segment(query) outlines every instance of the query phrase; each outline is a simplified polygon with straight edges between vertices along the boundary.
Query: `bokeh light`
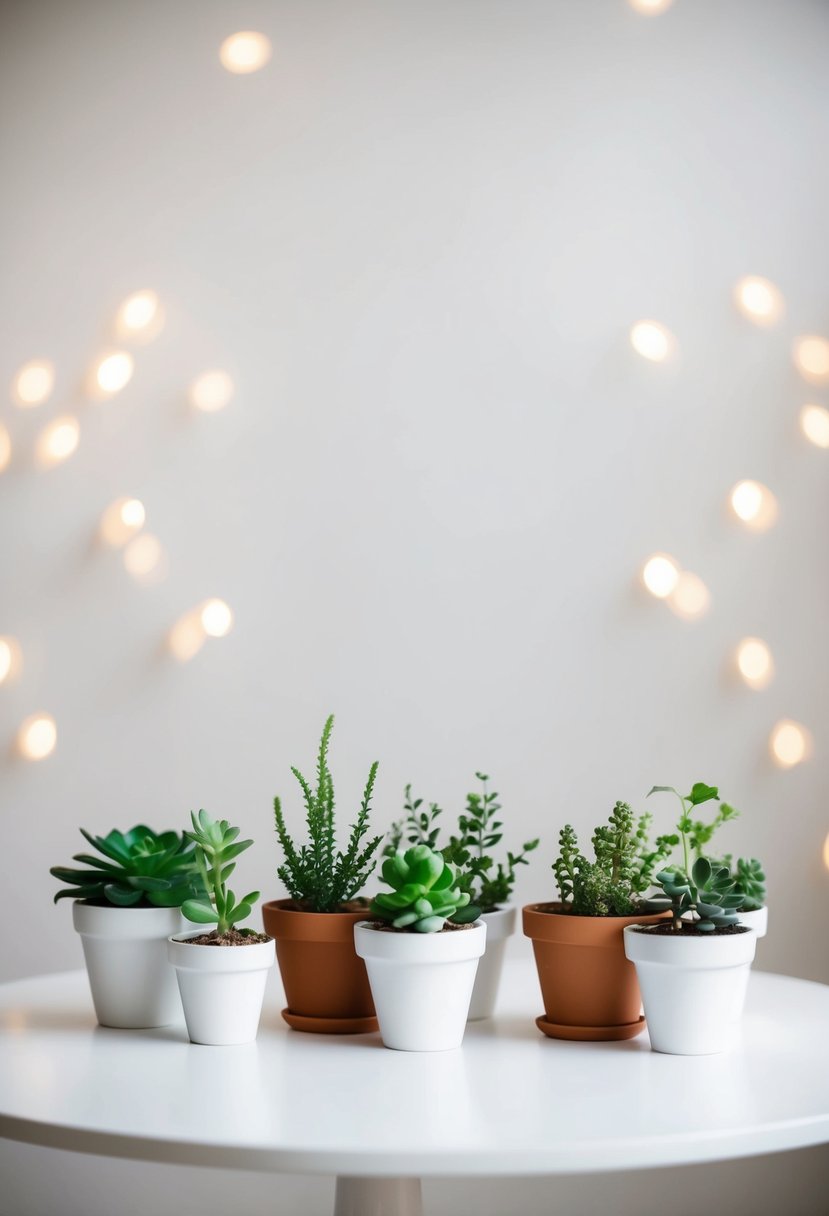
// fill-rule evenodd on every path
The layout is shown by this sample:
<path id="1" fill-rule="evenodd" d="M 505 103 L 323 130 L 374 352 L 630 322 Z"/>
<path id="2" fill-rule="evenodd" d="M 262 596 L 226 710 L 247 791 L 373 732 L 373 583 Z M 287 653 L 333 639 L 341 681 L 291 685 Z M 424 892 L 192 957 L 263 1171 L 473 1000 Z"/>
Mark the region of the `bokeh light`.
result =
<path id="1" fill-rule="evenodd" d="M 829 869 L 829 835 L 828 833 L 824 841 L 823 852 L 823 859 L 824 865 L 828 871 Z"/>
<path id="2" fill-rule="evenodd" d="M 696 619 L 702 616 L 709 610 L 711 601 L 710 591 L 702 579 L 691 571 L 681 571 L 679 575 L 674 588 L 667 598 L 670 607 L 679 617 L 689 620 Z"/>
<path id="3" fill-rule="evenodd" d="M 119 338 L 134 342 L 148 342 L 157 336 L 163 327 L 164 319 L 163 310 L 157 294 L 153 290 L 145 289 L 132 294 L 123 301 L 119 308 L 116 316 L 115 329 Z"/>
<path id="4" fill-rule="evenodd" d="M 193 407 L 204 412 L 215 412 L 227 406 L 233 397 L 234 393 L 234 386 L 232 378 L 226 371 L 216 369 L 208 371 L 202 374 L 191 384 L 189 392 L 190 401 Z"/>
<path id="5" fill-rule="evenodd" d="M 35 453 L 36 464 L 40 467 L 47 468 L 61 463 L 73 455 L 79 445 L 80 427 L 77 419 L 71 415 L 64 415 L 54 420 L 41 430 L 36 440 Z"/>
<path id="6" fill-rule="evenodd" d="M 730 502 L 734 514 L 751 529 L 758 531 L 765 531 L 775 523 L 778 513 L 777 501 L 773 493 L 761 483 L 751 480 L 744 480 L 736 484 L 730 495 Z"/>
<path id="7" fill-rule="evenodd" d="M 49 399 L 53 390 L 55 377 L 54 368 L 49 360 L 37 359 L 24 364 L 16 374 L 13 382 L 12 393 L 13 399 L 18 406 L 26 408 L 39 406 Z"/>
<path id="8" fill-rule="evenodd" d="M 222 66 L 233 74 L 248 74 L 258 71 L 268 63 L 272 55 L 272 47 L 270 41 L 264 34 L 254 31 L 240 31 L 224 39 L 221 45 L 219 55 Z"/>
<path id="9" fill-rule="evenodd" d="M 186 662 L 193 658 L 201 649 L 205 642 L 207 636 L 201 620 L 201 615 L 197 609 L 187 613 L 178 620 L 170 631 L 168 638 L 168 646 L 175 658 L 182 662 Z"/>
<path id="10" fill-rule="evenodd" d="M 0 473 L 4 472 L 8 467 L 11 461 L 12 451 L 12 446 L 10 433 L 4 424 L 0 423 Z"/>
<path id="11" fill-rule="evenodd" d="M 139 499 L 125 497 L 117 500 L 109 505 L 103 513 L 100 524 L 100 534 L 105 543 L 113 547 L 121 547 L 143 528 L 145 520 L 145 509 Z"/>
<path id="12" fill-rule="evenodd" d="M 19 642 L 11 636 L 1 636 L 0 641 L 0 684 L 12 681 L 20 672 L 22 668 L 22 652 Z"/>
<path id="13" fill-rule="evenodd" d="M 630 6 L 638 12 L 644 15 L 660 15 L 669 9 L 675 0 L 629 0 Z"/>
<path id="14" fill-rule="evenodd" d="M 104 356 L 97 365 L 95 373 L 95 381 L 100 392 L 107 396 L 113 395 L 119 392 L 129 383 L 134 371 L 134 361 L 132 355 L 123 351 L 117 351 Z"/>
<path id="15" fill-rule="evenodd" d="M 784 301 L 781 293 L 775 284 L 764 278 L 757 276 L 746 276 L 738 281 L 734 290 L 735 302 L 742 313 L 757 325 L 770 326 L 779 320 L 784 310 Z"/>
<path id="16" fill-rule="evenodd" d="M 816 335 L 805 335 L 794 340 L 793 355 L 795 365 L 803 377 L 811 382 L 820 383 L 829 382 L 829 339 Z"/>
<path id="17" fill-rule="evenodd" d="M 673 592 L 677 585 L 680 573 L 679 566 L 672 557 L 662 552 L 651 556 L 644 564 L 641 575 L 644 585 L 651 594 L 658 598 L 666 598 Z"/>
<path id="18" fill-rule="evenodd" d="M 123 552 L 123 561 L 126 570 L 140 583 L 150 583 L 159 581 L 164 575 L 166 566 L 164 550 L 158 538 L 150 533 L 143 533 L 130 540 Z"/>
<path id="19" fill-rule="evenodd" d="M 40 760 L 49 756 L 55 749 L 57 738 L 57 733 L 55 720 L 51 715 L 44 713 L 37 713 L 25 719 L 19 729 L 17 737 L 17 744 L 19 752 L 28 760 Z"/>
<path id="20" fill-rule="evenodd" d="M 816 446 L 825 449 L 829 448 L 829 410 L 817 404 L 807 404 L 800 410 L 800 424 L 802 432 L 807 439 Z"/>
<path id="21" fill-rule="evenodd" d="M 809 731 L 802 725 L 792 720 L 785 719 L 778 722 L 773 729 L 770 738 L 770 747 L 773 758 L 780 767 L 787 768 L 792 767 L 807 759 L 811 751 L 811 736 Z"/>
<path id="22" fill-rule="evenodd" d="M 749 687 L 758 690 L 766 687 L 772 680 L 774 673 L 774 665 L 771 652 L 767 644 L 761 639 L 754 637 L 747 637 L 740 642 L 736 654 L 737 667 L 742 678 Z"/>
<path id="23" fill-rule="evenodd" d="M 204 630 L 208 637 L 219 638 L 226 636 L 231 630 L 233 623 L 233 614 L 231 609 L 223 600 L 213 598 L 205 602 L 200 611 L 200 619 Z"/>
<path id="24" fill-rule="evenodd" d="M 663 324 L 650 320 L 645 320 L 635 323 L 630 332 L 630 341 L 635 351 L 649 361 L 662 362 L 671 354 L 675 346 L 675 340 L 672 334 Z"/>

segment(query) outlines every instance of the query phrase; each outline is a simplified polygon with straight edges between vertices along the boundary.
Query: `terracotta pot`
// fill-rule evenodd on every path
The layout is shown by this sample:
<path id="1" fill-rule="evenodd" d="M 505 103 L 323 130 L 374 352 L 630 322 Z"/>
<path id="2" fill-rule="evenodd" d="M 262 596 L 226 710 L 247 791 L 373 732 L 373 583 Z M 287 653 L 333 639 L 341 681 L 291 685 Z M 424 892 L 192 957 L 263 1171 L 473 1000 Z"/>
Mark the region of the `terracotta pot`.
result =
<path id="1" fill-rule="evenodd" d="M 288 1004 L 281 1015 L 292 1028 L 315 1033 L 340 1034 L 359 1033 L 378 1030 L 375 1012 L 364 961 L 357 956 L 354 945 L 354 925 L 369 918 L 368 907 L 343 912 L 319 913 L 299 910 L 291 899 L 266 902 L 262 909 L 265 932 L 275 939 L 277 958 Z"/>
<path id="2" fill-rule="evenodd" d="M 544 1006 L 545 1015 L 537 1019 L 537 1025 L 548 1037 L 589 1041 L 628 1039 L 641 1032 L 645 1025 L 641 1012 L 641 997 L 634 966 L 625 956 L 623 930 L 627 925 L 657 922 L 665 913 L 624 917 L 584 917 L 563 912 L 561 903 L 527 905 L 522 911 L 524 934 L 532 939 Z"/>

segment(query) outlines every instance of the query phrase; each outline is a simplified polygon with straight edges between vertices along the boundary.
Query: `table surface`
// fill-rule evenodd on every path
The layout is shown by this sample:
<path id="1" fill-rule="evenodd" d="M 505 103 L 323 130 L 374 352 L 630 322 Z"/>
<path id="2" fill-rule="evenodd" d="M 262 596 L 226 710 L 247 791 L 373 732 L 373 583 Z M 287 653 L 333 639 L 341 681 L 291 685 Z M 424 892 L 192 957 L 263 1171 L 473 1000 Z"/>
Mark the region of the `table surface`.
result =
<path id="1" fill-rule="evenodd" d="M 474 1176 L 580 1173 L 731 1158 L 829 1141 L 829 986 L 763 973 L 753 973 L 740 1043 L 727 1055 L 687 1058 L 651 1053 L 646 1034 L 625 1043 L 566 1043 L 543 1038 L 533 1023 L 542 1006 L 533 964 L 528 960 L 508 960 L 495 1020 L 469 1025 L 462 1050 L 443 1053 L 402 1053 L 383 1049 L 378 1034 L 331 1038 L 292 1032 L 280 1021 L 281 991 L 276 970 L 270 981 L 258 1042 L 225 1049 L 190 1045 L 183 1024 L 156 1030 L 128 1031 L 99 1028 L 95 1022 L 84 972 L 70 972 L 0 985 L 0 1135 L 13 1139 L 77 1151 L 150 1160 L 312 1174 Z"/>

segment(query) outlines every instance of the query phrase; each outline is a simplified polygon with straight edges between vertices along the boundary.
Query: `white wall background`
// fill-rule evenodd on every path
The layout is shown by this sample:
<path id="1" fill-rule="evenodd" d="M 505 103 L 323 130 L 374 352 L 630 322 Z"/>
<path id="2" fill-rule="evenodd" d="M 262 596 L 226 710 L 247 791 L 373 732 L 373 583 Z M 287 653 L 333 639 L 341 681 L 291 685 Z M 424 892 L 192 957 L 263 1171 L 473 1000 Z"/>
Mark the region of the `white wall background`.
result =
<path id="1" fill-rule="evenodd" d="M 536 865 L 521 873 L 519 900 L 551 897 L 553 843 L 565 819 L 587 834 L 620 797 L 640 806 L 650 784 L 713 781 L 744 813 L 721 844 L 766 860 L 773 918 L 761 965 L 825 981 L 829 876 L 821 864 L 826 814 L 829 457 L 798 434 L 799 407 L 829 396 L 800 380 L 789 354 L 796 333 L 829 333 L 828 5 L 817 0 L 680 0 L 661 18 L 640 17 L 622 0 L 177 0 L 165 3 L 28 0 L 2 7 L 0 98 L 3 166 L 0 385 L 37 354 L 53 359 L 59 374 L 54 398 L 38 411 L 1 407 L 16 453 L 0 484 L 3 503 L 1 632 L 20 638 L 26 663 L 18 682 L 0 689 L 5 898 L 24 934 L 2 934 L 2 978 L 81 964 L 66 904 L 53 909 L 49 865 L 69 862 L 82 826 L 179 825 L 200 805 L 240 823 L 259 845 L 241 860 L 239 885 L 279 895 L 270 801 L 280 791 L 297 826 L 301 810 L 288 765 L 311 766 L 324 715 L 337 712 L 333 759 L 342 816 L 353 813 L 371 759 L 381 760 L 375 823 L 382 829 L 399 813 L 404 784 L 458 808 L 476 767 L 492 773 L 516 841 L 542 834 Z M 160 292 L 168 322 L 156 342 L 137 351 L 133 382 L 107 405 L 90 402 L 82 387 L 124 295 L 144 286 Z M 103 507 L 123 493 L 140 497 L 169 558 L 165 581 L 141 588 L 93 538 Z M 714 600 L 705 620 L 685 623 L 635 587 L 643 558 L 663 548 L 705 579 Z M 163 653 L 165 633 L 180 614 L 211 594 L 232 604 L 237 627 L 183 667 Z M 780 501 L 779 524 L 762 537 L 743 530 L 724 509 L 730 487 L 744 476 L 768 483 Z M 745 273 L 765 274 L 782 288 L 788 311 L 776 329 L 758 330 L 734 310 L 731 287 Z M 218 66 L 218 44 L 237 28 L 262 29 L 275 44 L 265 72 L 236 78 Z M 31 455 L 38 428 L 68 410 L 81 420 L 80 450 L 61 468 L 35 471 Z M 784 715 L 803 721 L 816 737 L 812 761 L 783 773 L 768 759 L 768 731 Z M 768 640 L 778 677 L 762 694 L 737 684 L 727 663 L 745 634 Z M 11 745 L 22 717 L 40 708 L 56 715 L 59 747 L 39 765 L 18 759 Z M 237 397 L 222 414 L 193 416 L 185 398 L 194 375 L 216 365 L 233 373 Z M 642 316 L 660 319 L 678 336 L 678 358 L 659 367 L 630 351 L 628 327 Z"/>

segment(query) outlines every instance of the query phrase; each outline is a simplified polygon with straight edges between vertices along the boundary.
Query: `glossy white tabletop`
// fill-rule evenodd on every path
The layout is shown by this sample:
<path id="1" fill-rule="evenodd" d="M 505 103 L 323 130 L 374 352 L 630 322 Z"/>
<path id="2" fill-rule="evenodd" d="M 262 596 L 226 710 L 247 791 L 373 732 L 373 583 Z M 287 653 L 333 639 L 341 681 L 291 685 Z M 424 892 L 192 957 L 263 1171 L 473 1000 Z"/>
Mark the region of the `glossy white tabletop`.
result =
<path id="1" fill-rule="evenodd" d="M 829 986 L 760 973 L 753 974 L 740 1045 L 725 1056 L 682 1058 L 651 1053 L 646 1034 L 628 1043 L 584 1044 L 546 1040 L 533 1023 L 542 1006 L 531 961 L 507 962 L 498 1018 L 470 1026 L 462 1049 L 444 1054 L 408 1054 L 385 1050 L 377 1034 L 340 1038 L 291 1032 L 278 1017 L 282 994 L 274 971 L 257 1044 L 220 1049 L 189 1045 L 183 1024 L 154 1031 L 118 1031 L 96 1027 L 84 972 L 41 977 L 0 986 L 0 1135 L 32 1143 L 124 1157 L 292 1172 L 374 1176 L 575 1173 L 729 1158 L 829 1141 Z"/>

